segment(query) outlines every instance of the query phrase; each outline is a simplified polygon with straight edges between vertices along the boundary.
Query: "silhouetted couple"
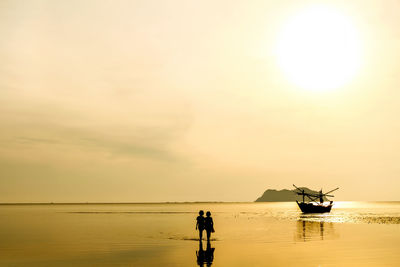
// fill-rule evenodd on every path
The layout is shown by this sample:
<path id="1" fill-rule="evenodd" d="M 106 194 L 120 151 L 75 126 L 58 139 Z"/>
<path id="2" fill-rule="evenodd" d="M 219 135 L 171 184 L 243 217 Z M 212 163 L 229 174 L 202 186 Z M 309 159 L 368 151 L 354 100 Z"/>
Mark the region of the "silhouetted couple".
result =
<path id="1" fill-rule="evenodd" d="M 210 241 L 210 237 L 211 233 L 215 232 L 213 222 L 213 220 L 211 216 L 211 212 L 207 210 L 206 217 L 203 216 L 205 211 L 201 210 L 199 211 L 199 215 L 196 220 L 197 220 L 196 225 L 196 230 L 199 230 L 199 237 L 200 241 L 202 240 L 202 236 L 203 230 L 206 230 L 207 237 L 207 241 Z"/>

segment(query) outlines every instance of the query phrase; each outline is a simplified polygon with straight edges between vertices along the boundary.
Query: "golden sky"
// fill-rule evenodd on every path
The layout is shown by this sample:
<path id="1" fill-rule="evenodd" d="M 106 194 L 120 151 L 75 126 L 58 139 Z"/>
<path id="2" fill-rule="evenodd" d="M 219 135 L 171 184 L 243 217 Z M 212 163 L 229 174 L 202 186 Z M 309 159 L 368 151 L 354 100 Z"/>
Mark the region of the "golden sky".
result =
<path id="1" fill-rule="evenodd" d="M 338 200 L 397 200 L 400 193 L 400 135 L 399 106 L 400 30 L 399 19 L 400 5 L 398 1 L 222 1 L 103 1 L 44 1 L 2 1 L 0 5 L 0 157 L 0 202 L 40 202 L 199 201 L 253 201 L 267 188 L 291 188 L 292 184 L 318 189 L 341 188 L 336 194 Z M 311 77 L 303 83 L 291 78 L 287 70 L 302 78 L 307 77 L 307 64 L 294 65 L 291 60 L 301 54 L 312 56 L 314 50 L 308 42 L 319 43 L 321 38 L 302 33 L 305 28 L 322 25 L 317 18 L 286 31 L 287 27 L 316 5 L 337 12 L 347 24 L 333 18 L 328 26 L 333 28 L 316 35 L 328 41 L 328 48 L 319 52 L 318 61 L 337 48 L 334 31 L 341 36 L 343 28 L 351 28 L 349 40 L 356 40 L 353 48 L 322 60 L 311 73 Z M 286 54 L 282 40 L 295 52 L 283 69 L 279 59 Z M 340 84 L 340 72 L 356 65 L 344 82 Z"/>

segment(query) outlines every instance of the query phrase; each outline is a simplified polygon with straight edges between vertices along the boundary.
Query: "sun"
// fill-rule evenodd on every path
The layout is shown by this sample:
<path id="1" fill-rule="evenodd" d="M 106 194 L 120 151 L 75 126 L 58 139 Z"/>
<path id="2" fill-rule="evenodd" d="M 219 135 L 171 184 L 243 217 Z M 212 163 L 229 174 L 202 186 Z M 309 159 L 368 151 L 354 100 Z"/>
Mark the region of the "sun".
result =
<path id="1" fill-rule="evenodd" d="M 288 20 L 280 32 L 276 49 L 277 63 L 290 81 L 300 87 L 311 90 L 318 91 L 324 91 L 340 87 L 346 84 L 354 77 L 358 70 L 360 65 L 360 42 L 356 28 L 350 19 L 336 9 L 326 6 L 312 6 L 304 9 Z"/>

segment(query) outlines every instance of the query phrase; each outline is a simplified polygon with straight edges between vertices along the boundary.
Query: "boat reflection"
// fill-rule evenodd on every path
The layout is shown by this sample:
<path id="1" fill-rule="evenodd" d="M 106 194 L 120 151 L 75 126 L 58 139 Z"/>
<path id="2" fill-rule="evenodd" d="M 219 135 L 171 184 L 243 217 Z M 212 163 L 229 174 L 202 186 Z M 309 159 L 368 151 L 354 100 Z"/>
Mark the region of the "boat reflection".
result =
<path id="1" fill-rule="evenodd" d="M 307 221 L 303 219 L 299 219 L 296 223 L 296 232 L 294 237 L 295 241 L 302 241 L 304 242 L 309 241 L 324 240 L 335 239 L 339 237 L 338 233 L 335 230 L 334 223 L 321 221 Z"/>
<path id="2" fill-rule="evenodd" d="M 199 249 L 200 250 L 196 251 L 197 263 L 198 265 L 203 267 L 205 263 L 207 267 L 211 266 L 214 259 L 214 254 L 215 248 L 212 248 L 211 246 L 211 242 L 208 241 L 207 244 L 206 250 L 203 250 L 203 244 L 201 240 L 200 239 L 199 245 Z"/>

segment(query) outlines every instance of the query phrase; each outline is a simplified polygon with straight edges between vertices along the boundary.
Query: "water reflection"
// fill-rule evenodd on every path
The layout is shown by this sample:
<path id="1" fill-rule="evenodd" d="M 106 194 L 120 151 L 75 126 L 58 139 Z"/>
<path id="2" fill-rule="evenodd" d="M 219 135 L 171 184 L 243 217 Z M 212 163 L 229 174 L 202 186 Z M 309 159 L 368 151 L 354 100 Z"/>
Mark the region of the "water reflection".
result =
<path id="1" fill-rule="evenodd" d="M 297 230 L 295 234 L 295 241 L 304 241 L 304 242 L 308 241 L 319 240 L 334 239 L 338 237 L 338 235 L 335 230 L 334 223 L 327 222 L 321 221 L 308 221 L 300 219 L 296 222 Z"/>
<path id="2" fill-rule="evenodd" d="M 208 266 L 211 266 L 214 258 L 214 254 L 215 248 L 212 248 L 211 246 L 211 242 L 207 242 L 207 245 L 206 250 L 203 250 L 203 244 L 201 240 L 199 242 L 199 249 L 200 250 L 196 251 L 197 263 L 199 266 L 204 266 L 205 263 L 207 267 Z"/>

